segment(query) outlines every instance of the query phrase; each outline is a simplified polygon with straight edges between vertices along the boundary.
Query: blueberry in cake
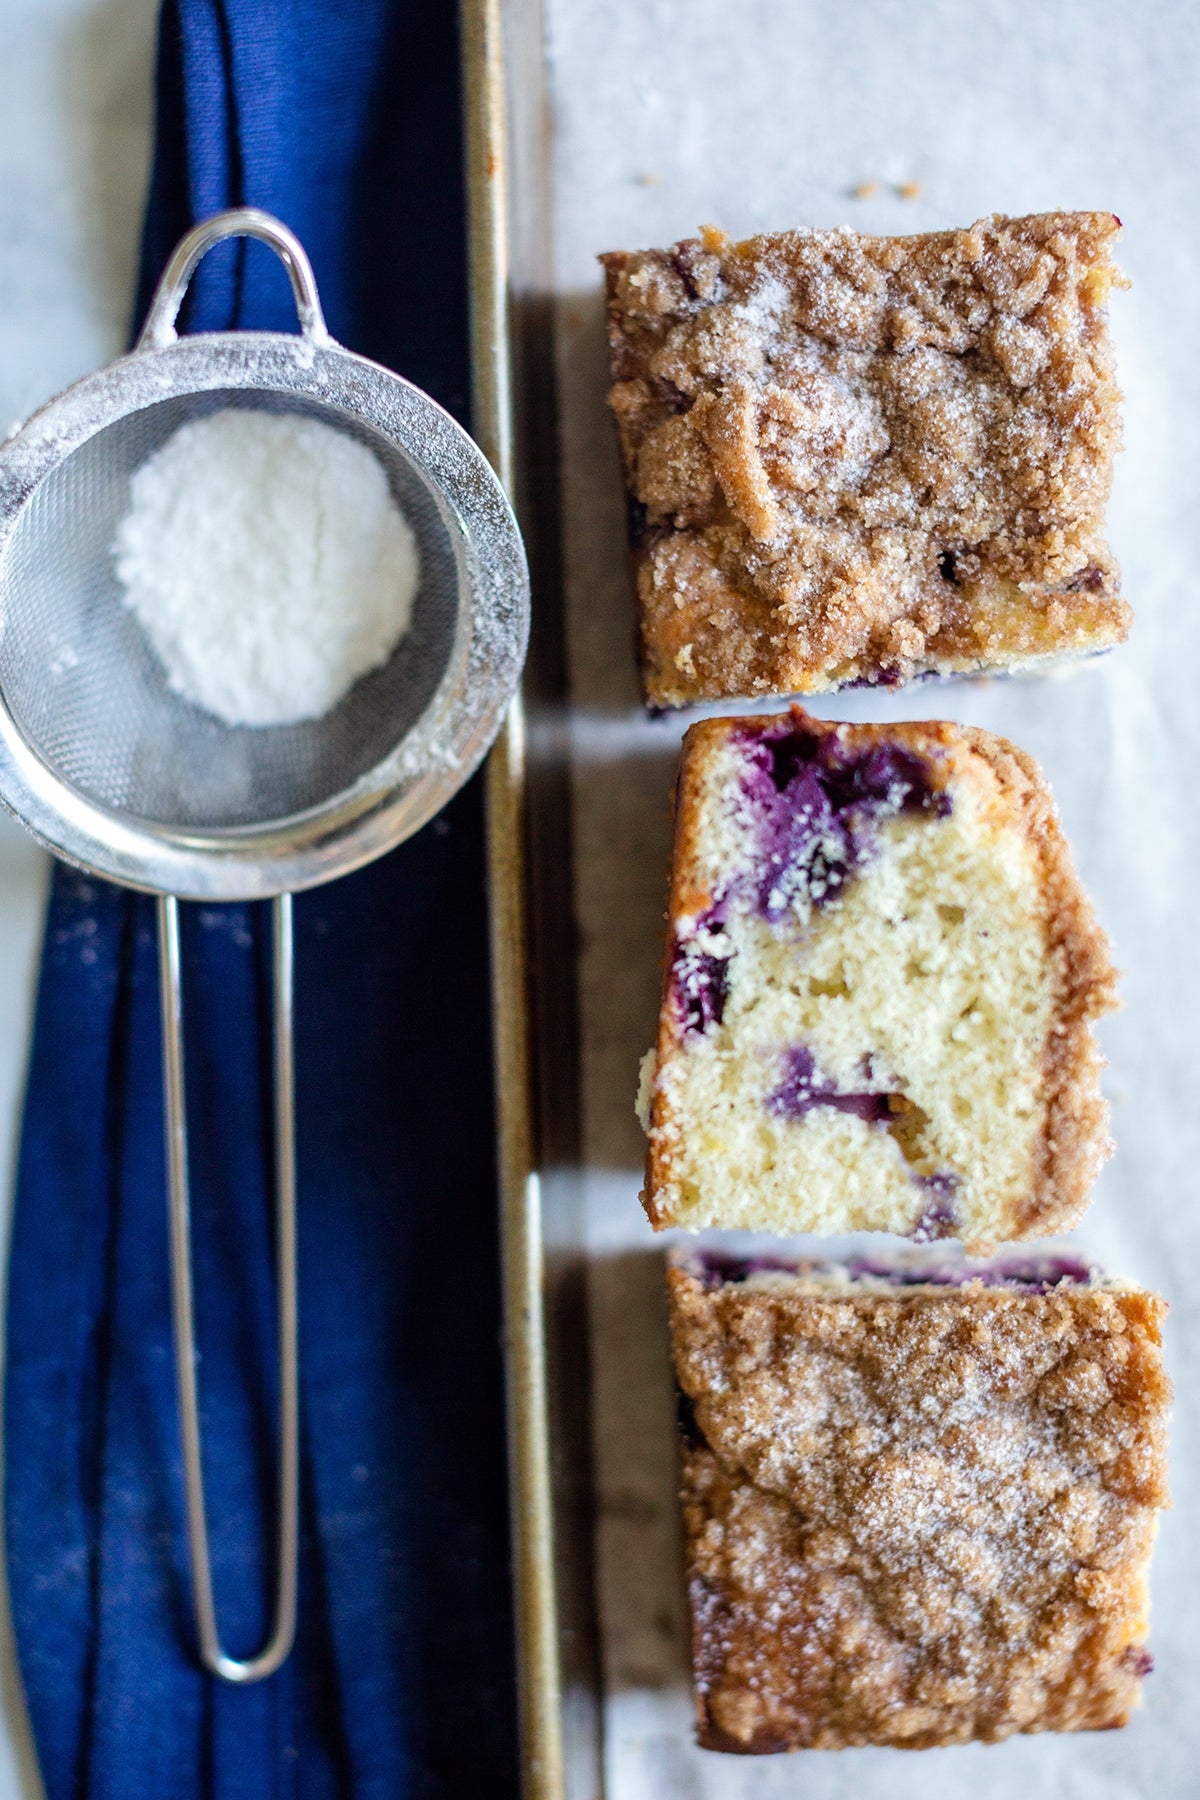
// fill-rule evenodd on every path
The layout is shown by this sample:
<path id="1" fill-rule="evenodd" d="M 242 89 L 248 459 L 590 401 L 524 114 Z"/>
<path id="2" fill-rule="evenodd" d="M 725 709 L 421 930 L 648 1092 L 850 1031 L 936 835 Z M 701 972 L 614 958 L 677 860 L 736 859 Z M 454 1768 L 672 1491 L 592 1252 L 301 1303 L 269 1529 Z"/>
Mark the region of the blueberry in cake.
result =
<path id="1" fill-rule="evenodd" d="M 841 230 L 780 232 L 733 243 L 715 230 L 667 249 L 606 255 L 612 392 L 627 493 L 647 701 L 661 707 L 735 695 L 811 693 L 857 683 L 897 684 L 925 672 L 956 674 L 1029 666 L 1106 648 L 1125 637 L 1130 620 L 1104 534 L 1104 511 L 1121 427 L 1104 302 L 1121 278 L 1110 256 L 1120 222 L 1107 212 L 984 219 L 968 229 L 892 238 Z"/>
<path id="2" fill-rule="evenodd" d="M 683 1495 L 699 1740 L 705 1748 L 748 1753 L 872 1744 L 908 1748 L 1002 1739 L 1018 1732 L 1092 1730 L 1125 1724 L 1152 1663 L 1147 1651 L 1148 1569 L 1158 1510 L 1166 1505 L 1165 1442 L 1169 1388 L 1159 1349 L 1164 1303 L 1154 1294 L 1047 1257 L 975 1271 L 969 1267 L 763 1266 L 695 1257 L 677 1259 L 668 1272 L 683 1441 Z"/>
<path id="3" fill-rule="evenodd" d="M 942 722 L 859 727 L 819 721 L 796 707 L 780 715 L 699 722 L 686 733 L 678 786 L 666 964 L 656 1052 L 644 1073 L 642 1110 L 649 1137 L 645 1206 L 655 1228 L 712 1226 L 789 1233 L 888 1230 L 924 1240 L 955 1236 L 971 1249 L 1067 1230 L 1082 1213 L 1108 1142 L 1093 1021 L 1116 1003 L 1108 946 L 1071 866 L 1050 793 L 1036 764 L 1007 741 Z"/>

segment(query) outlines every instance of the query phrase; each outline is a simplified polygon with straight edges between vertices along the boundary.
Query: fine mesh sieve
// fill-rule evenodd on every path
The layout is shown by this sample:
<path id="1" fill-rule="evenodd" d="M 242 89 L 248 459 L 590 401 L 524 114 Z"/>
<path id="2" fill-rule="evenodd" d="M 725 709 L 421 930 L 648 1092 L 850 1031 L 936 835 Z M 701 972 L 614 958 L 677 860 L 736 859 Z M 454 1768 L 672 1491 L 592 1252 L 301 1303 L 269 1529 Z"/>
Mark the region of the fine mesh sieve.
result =
<path id="1" fill-rule="evenodd" d="M 40 757 L 83 796 L 145 822 L 207 829 L 267 825 L 322 806 L 368 775 L 423 716 L 452 660 L 466 559 L 455 533 L 456 521 L 401 446 L 337 413 L 336 424 L 375 451 L 417 539 L 422 574 L 411 627 L 386 665 L 364 677 L 325 718 L 270 729 L 228 726 L 175 694 L 135 617 L 122 604 L 111 544 L 137 469 L 183 423 L 228 407 L 290 413 L 330 421 L 332 410 L 299 396 L 227 388 L 157 402 L 99 430 L 44 479 L 16 520 L 0 569 L 0 685 L 15 722 Z"/>
<path id="2" fill-rule="evenodd" d="M 167 266 L 135 352 L 58 395 L 0 447 L 0 798 L 49 848 L 91 872 L 158 895 L 174 1321 L 195 1613 L 202 1659 L 213 1672 L 243 1683 L 270 1673 L 286 1658 L 295 1631 L 297 1450 L 291 894 L 350 872 L 402 841 L 436 813 L 471 774 L 493 740 L 518 681 L 528 630 L 528 581 L 519 533 L 501 486 L 476 444 L 434 401 L 393 373 L 343 349 L 327 335 L 308 258 L 288 228 L 256 209 L 237 209 L 201 223 L 181 241 Z M 384 666 L 362 677 L 324 718 L 279 727 L 230 727 L 178 696 L 121 596 L 111 544 L 137 468 L 184 423 L 227 407 L 293 413 L 336 427 L 374 452 L 417 539 L 421 575 L 410 628 Z M 216 1625 L 207 1543 L 194 1360 L 177 899 L 273 899 L 277 1245 L 280 1387 L 278 1572 L 273 1632 L 259 1656 L 237 1661 L 222 1650 Z M 293 285 L 301 333 L 234 332 L 177 338 L 174 324 L 190 275 L 211 245 L 237 234 L 258 238 L 279 253 Z"/>

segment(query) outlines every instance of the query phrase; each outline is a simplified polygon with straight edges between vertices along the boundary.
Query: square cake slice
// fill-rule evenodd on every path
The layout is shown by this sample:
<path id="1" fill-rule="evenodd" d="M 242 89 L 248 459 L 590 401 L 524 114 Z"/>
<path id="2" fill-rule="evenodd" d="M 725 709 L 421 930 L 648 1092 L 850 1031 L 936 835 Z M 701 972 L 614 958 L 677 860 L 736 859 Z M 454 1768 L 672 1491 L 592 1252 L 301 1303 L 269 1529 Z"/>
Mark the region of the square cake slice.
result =
<path id="1" fill-rule="evenodd" d="M 1002 1739 L 1019 1732 L 1101 1729 L 1125 1725 L 1152 1662 L 1146 1650 L 1149 1563 L 1159 1508 L 1166 1506 L 1165 1439 L 1170 1391 L 1159 1348 L 1164 1303 L 1152 1293 L 1046 1258 L 988 1268 L 766 1267 L 689 1257 L 669 1268 L 674 1356 L 681 1397 L 683 1495 L 699 1742 L 708 1749 L 748 1753 L 871 1745 L 913 1748 Z"/>
<path id="2" fill-rule="evenodd" d="M 1108 944 L 1076 879 L 1048 789 L 1036 764 L 1004 739 L 946 723 L 847 726 L 818 720 L 794 706 L 787 714 L 700 722 L 686 733 L 678 785 L 666 965 L 656 1053 L 644 1075 L 643 1116 L 650 1137 L 644 1204 L 654 1227 L 725 1227 L 790 1234 L 885 1230 L 924 1240 L 956 1236 L 971 1250 L 1067 1230 L 1081 1216 L 1108 1143 L 1093 1021 L 1116 1003 Z"/>
<path id="3" fill-rule="evenodd" d="M 670 707 L 720 697 L 811 693 L 854 684 L 898 684 L 926 672 L 957 674 L 1032 666 L 1109 647 L 1127 634 L 1129 616 L 1104 534 L 1104 514 L 1121 427 L 1104 302 L 1121 278 L 1110 256 L 1120 222 L 1108 212 L 985 219 L 964 230 L 880 238 L 845 230 L 776 232 L 735 244 L 713 229 L 671 248 L 606 255 L 612 408 L 617 420 L 640 616 L 644 690 L 649 704 Z"/>

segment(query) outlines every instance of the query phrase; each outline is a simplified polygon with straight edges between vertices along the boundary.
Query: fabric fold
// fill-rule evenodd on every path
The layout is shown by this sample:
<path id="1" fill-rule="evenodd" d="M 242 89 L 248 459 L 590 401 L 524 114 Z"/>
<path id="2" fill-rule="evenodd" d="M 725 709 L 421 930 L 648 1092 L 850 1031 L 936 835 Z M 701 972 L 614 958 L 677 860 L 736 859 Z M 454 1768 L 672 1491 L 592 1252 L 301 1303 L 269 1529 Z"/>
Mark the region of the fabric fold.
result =
<path id="1" fill-rule="evenodd" d="M 297 1054 L 303 1485 L 300 1630 L 295 1654 L 276 1678 L 244 1691 L 210 1680 L 195 1659 L 171 1350 L 154 903 L 60 868 L 51 895 L 24 1123 L 11 1254 L 5 1411 L 8 1573 L 20 1661 L 50 1800 L 170 1800 L 499 1795 L 516 1791 L 482 816 L 478 779 L 428 829 L 372 868 L 296 902 Z M 169 0 L 161 17 L 157 129 L 138 317 L 176 237 L 197 217 L 237 202 L 265 206 L 295 228 L 311 255 L 331 331 L 345 344 L 401 370 L 462 417 L 468 380 L 457 48 L 453 7 L 382 0 Z M 274 1402 L 268 917 L 263 907 L 184 908 L 185 1005 L 201 1395 L 215 1588 L 222 1634 L 235 1655 L 257 1649 L 269 1617 L 273 1577 Z M 289 288 L 269 253 L 255 245 L 220 249 L 201 265 L 183 328 L 295 327 Z"/>

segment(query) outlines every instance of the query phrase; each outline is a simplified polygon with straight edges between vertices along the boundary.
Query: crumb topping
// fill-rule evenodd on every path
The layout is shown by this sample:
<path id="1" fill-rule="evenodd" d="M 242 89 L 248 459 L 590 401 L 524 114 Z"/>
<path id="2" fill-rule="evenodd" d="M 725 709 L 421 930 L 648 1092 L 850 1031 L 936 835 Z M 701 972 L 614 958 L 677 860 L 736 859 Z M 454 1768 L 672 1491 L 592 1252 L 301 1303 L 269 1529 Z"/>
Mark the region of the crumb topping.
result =
<path id="1" fill-rule="evenodd" d="M 975 666 L 1115 640 L 1127 623 L 1102 525 L 1119 431 L 1116 389 L 1103 305 L 1118 276 L 1109 252 L 1119 225 L 1109 213 L 983 220 L 966 230 L 890 239 L 841 230 L 780 232 L 733 244 L 715 231 L 667 250 L 607 255 L 612 391 L 627 485 L 651 699 L 666 704 L 736 692 L 811 691 L 856 679 L 900 679 L 945 661 Z"/>
<path id="2" fill-rule="evenodd" d="M 1078 1286 L 1035 1295 L 979 1288 L 820 1298 L 803 1282 L 709 1287 L 679 1267 L 669 1272 L 677 1375 L 693 1415 L 685 1451 L 684 1495 L 701 1742 L 740 1751 L 878 1743 L 908 1747 L 1002 1738 L 1019 1731 L 1087 1729 L 1124 1724 L 1146 1671 L 1147 1571 L 1157 1509 L 1165 1506 L 1165 1429 L 1169 1390 L 1159 1351 L 1163 1302 L 1142 1290 Z"/>

